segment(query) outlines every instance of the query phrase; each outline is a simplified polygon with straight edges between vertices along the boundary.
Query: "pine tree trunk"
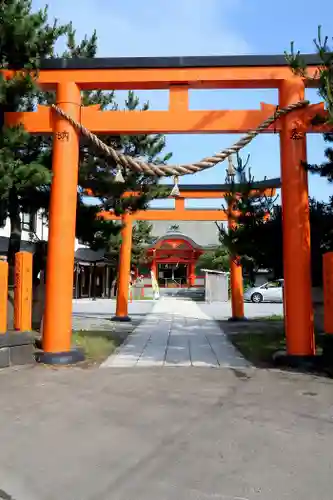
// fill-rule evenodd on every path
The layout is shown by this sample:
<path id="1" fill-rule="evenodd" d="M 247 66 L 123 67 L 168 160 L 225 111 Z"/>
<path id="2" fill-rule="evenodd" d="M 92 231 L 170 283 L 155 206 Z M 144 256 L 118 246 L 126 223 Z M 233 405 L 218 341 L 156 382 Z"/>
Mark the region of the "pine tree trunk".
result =
<path id="1" fill-rule="evenodd" d="M 20 206 L 17 192 L 14 187 L 9 194 L 9 208 L 10 230 L 10 237 L 9 239 L 7 256 L 9 268 L 9 285 L 14 285 L 14 274 L 15 258 L 15 254 L 20 251 L 21 239 L 21 227 Z"/>

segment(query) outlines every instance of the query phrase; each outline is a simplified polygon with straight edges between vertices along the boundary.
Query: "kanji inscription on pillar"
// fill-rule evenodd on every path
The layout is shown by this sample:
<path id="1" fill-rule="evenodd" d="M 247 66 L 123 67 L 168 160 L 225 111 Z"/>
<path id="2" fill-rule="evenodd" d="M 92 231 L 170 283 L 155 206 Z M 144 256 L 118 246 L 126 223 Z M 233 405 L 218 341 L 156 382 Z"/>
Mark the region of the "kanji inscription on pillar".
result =
<path id="1" fill-rule="evenodd" d="M 290 136 L 292 140 L 299 140 L 303 139 L 304 136 L 302 132 L 299 131 L 295 128 L 293 128 Z"/>
<path id="2" fill-rule="evenodd" d="M 291 139 L 296 141 L 305 138 L 305 133 L 306 129 L 302 120 L 294 120 L 291 125 L 290 136 Z"/>
<path id="3" fill-rule="evenodd" d="M 56 132 L 55 136 L 57 140 L 61 141 L 62 142 L 68 142 L 69 140 L 69 132 L 65 131 L 59 131 L 61 132 Z"/>

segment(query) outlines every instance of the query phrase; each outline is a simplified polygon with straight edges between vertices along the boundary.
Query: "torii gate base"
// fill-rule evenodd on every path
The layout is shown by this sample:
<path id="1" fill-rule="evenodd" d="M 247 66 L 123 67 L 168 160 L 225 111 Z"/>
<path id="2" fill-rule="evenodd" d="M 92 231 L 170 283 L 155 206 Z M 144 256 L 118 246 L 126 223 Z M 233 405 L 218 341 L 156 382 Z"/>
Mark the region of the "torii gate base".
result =
<path id="1" fill-rule="evenodd" d="M 195 111 L 188 109 L 189 88 L 211 89 L 216 88 L 277 88 L 279 92 L 279 106 L 283 107 L 304 99 L 306 80 L 293 76 L 283 56 L 231 56 L 233 57 L 130 59 L 52 60 L 42 61 L 38 82 L 42 88 L 56 92 L 57 105 L 92 132 L 113 134 L 180 133 L 241 133 L 254 129 L 271 114 L 273 105 L 263 105 L 260 110 L 232 111 L 228 110 L 208 111 Z M 5 113 L 6 125 L 22 123 L 30 133 L 53 134 L 53 170 L 47 267 L 46 302 L 42 361 L 48 363 L 74 362 L 81 359 L 80 354 L 71 350 L 73 275 L 79 144 L 77 131 L 66 120 L 54 114 L 49 108 L 40 107 L 36 112 Z M 288 356 L 298 360 L 315 354 L 311 290 L 310 255 L 310 235 L 307 175 L 300 163 L 306 159 L 306 133 L 313 131 L 308 120 L 309 113 L 313 112 L 311 105 L 307 109 L 294 112 L 280 119 L 267 133 L 280 133 L 282 194 L 285 297 L 285 325 Z M 89 108 L 81 107 L 80 90 L 111 89 L 169 89 L 170 103 L 168 111 L 125 112 L 121 111 L 101 111 L 94 106 Z M 314 75 L 319 62 L 310 56 L 310 73 Z M 300 140 L 294 140 L 293 131 L 302 130 Z M 126 288 L 125 277 L 122 287 Z M 315 132 L 323 132 L 319 127 Z"/>

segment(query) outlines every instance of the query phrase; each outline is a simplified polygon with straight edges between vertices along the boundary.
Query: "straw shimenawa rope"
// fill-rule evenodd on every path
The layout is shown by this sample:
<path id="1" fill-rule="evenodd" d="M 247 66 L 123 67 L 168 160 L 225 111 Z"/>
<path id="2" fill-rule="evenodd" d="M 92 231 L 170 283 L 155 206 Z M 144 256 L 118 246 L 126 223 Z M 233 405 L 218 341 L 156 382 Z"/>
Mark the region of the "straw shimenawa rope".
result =
<path id="1" fill-rule="evenodd" d="M 207 157 L 197 162 L 189 164 L 174 165 L 162 164 L 157 165 L 138 160 L 132 157 L 118 153 L 115 149 L 107 145 L 91 132 L 55 104 L 50 105 L 57 114 L 64 118 L 78 131 L 87 138 L 99 149 L 109 156 L 118 164 L 125 168 L 134 170 L 145 175 L 162 177 L 173 176 L 180 176 L 194 173 L 211 168 L 228 158 L 231 155 L 238 152 L 248 144 L 259 134 L 265 130 L 278 119 L 297 109 L 305 107 L 309 105 L 309 100 L 301 100 L 282 108 L 277 109 L 274 114 L 264 121 L 255 129 L 249 132 L 232 146 L 221 151 L 210 157 Z"/>

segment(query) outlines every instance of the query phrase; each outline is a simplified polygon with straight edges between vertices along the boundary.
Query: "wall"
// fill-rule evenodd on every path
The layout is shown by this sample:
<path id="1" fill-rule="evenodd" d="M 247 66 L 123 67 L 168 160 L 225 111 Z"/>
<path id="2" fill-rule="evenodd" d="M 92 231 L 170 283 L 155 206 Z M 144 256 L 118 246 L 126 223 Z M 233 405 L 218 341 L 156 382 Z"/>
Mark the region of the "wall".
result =
<path id="1" fill-rule="evenodd" d="M 227 302 L 229 298 L 228 296 L 229 278 L 228 274 L 223 273 L 205 272 L 205 302 Z"/>
<path id="2" fill-rule="evenodd" d="M 42 217 L 42 213 L 37 214 L 36 221 L 36 234 L 39 239 L 46 241 L 48 238 L 48 228 L 46 219 Z M 10 238 L 10 221 L 7 217 L 6 223 L 4 227 L 0 228 L 0 237 Z M 21 239 L 26 242 L 30 242 L 30 235 L 29 231 L 23 229 Z"/>

